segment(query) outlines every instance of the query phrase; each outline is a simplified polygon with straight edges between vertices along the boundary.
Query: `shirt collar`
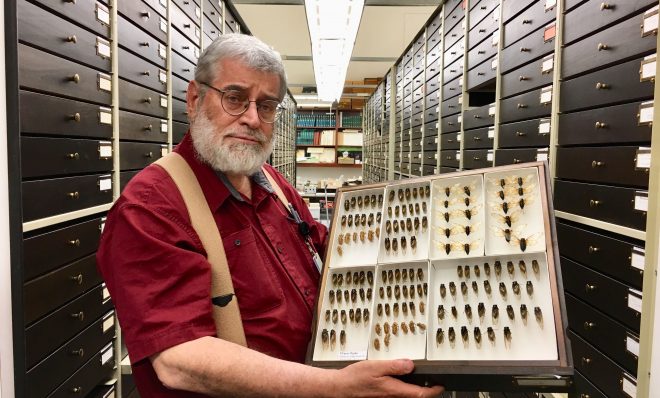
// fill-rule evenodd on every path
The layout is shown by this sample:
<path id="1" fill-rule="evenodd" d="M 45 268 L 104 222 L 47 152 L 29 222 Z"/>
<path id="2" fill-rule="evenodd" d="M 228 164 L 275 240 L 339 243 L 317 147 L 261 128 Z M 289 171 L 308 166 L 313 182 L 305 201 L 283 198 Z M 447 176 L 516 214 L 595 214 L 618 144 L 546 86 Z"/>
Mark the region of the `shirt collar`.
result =
<path id="1" fill-rule="evenodd" d="M 244 198 L 232 184 L 227 177 L 222 171 L 214 170 L 215 173 L 230 193 L 233 198 L 239 201 L 244 201 Z M 273 188 L 267 178 L 264 174 L 263 169 L 261 169 L 250 177 L 253 182 L 257 185 L 264 189 L 266 192 L 270 193 L 274 192 Z"/>

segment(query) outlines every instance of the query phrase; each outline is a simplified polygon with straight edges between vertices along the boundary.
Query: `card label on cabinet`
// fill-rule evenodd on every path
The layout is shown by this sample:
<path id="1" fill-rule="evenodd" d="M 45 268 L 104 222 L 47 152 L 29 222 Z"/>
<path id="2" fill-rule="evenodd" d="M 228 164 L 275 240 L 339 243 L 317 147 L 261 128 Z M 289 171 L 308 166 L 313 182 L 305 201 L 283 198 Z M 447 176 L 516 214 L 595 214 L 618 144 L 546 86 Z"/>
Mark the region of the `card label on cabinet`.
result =
<path id="1" fill-rule="evenodd" d="M 629 289 L 628 297 L 627 301 L 629 309 L 630 308 L 641 314 L 642 310 L 642 292 L 640 292 L 634 289 Z"/>
<path id="2" fill-rule="evenodd" d="M 552 9 L 556 6 L 557 1 L 555 0 L 546 0 L 545 3 L 545 10 L 546 12 Z"/>
<path id="3" fill-rule="evenodd" d="M 109 314 L 104 317 L 102 327 L 103 333 L 107 332 L 109 330 L 113 327 L 114 327 L 114 312 Z"/>
<path id="4" fill-rule="evenodd" d="M 548 161 L 548 149 L 546 148 L 542 149 L 538 149 L 537 151 L 536 158 L 537 161 Z"/>
<path id="5" fill-rule="evenodd" d="M 494 158 L 494 154 L 492 150 L 489 150 L 487 153 L 487 160 L 488 162 L 492 162 Z"/>
<path id="6" fill-rule="evenodd" d="M 111 297 L 110 296 L 109 292 L 105 283 L 102 283 L 102 296 L 103 302 L 104 302 Z"/>
<path id="7" fill-rule="evenodd" d="M 166 48 L 165 46 L 159 43 L 159 50 L 158 48 L 159 56 L 163 59 L 167 59 L 167 55 Z"/>
<path id="8" fill-rule="evenodd" d="M 167 21 L 161 17 L 160 19 L 159 26 L 160 30 L 164 33 L 167 33 Z"/>
<path id="9" fill-rule="evenodd" d="M 656 73 L 656 64 L 657 54 L 653 54 L 646 57 L 641 61 L 640 70 L 640 82 L 649 81 L 654 80 Z"/>
<path id="10" fill-rule="evenodd" d="M 492 126 L 488 128 L 488 138 L 490 139 L 494 139 L 495 129 L 495 128 L 496 127 Z"/>
<path id="11" fill-rule="evenodd" d="M 159 81 L 164 84 L 167 83 L 167 76 L 165 71 L 163 70 L 159 70 Z"/>
<path id="12" fill-rule="evenodd" d="M 98 55 L 105 58 L 110 58 L 111 56 L 111 50 L 109 41 L 106 40 L 99 37 L 97 37 L 96 40 L 96 47 L 97 55 Z"/>
<path id="13" fill-rule="evenodd" d="M 462 87 L 463 85 L 463 77 L 460 77 L 458 83 L 459 87 Z"/>
<path id="14" fill-rule="evenodd" d="M 104 6 L 98 3 L 96 3 L 96 9 L 95 11 L 97 20 L 108 26 L 110 25 L 110 15 L 108 9 Z"/>
<path id="15" fill-rule="evenodd" d="M 460 124 L 462 123 L 462 115 L 458 115 L 457 118 L 457 123 Z"/>
<path id="16" fill-rule="evenodd" d="M 113 347 L 112 343 L 109 343 L 103 350 L 101 356 L 101 365 L 103 365 L 110 361 L 113 357 Z"/>
<path id="17" fill-rule="evenodd" d="M 438 169 L 434 167 L 433 170 L 433 174 L 437 174 L 438 173 Z"/>
<path id="18" fill-rule="evenodd" d="M 557 23 L 553 22 L 547 25 L 546 25 L 543 31 L 543 36 L 544 42 L 548 42 L 552 40 L 553 40 L 556 35 L 556 24 Z"/>
<path id="19" fill-rule="evenodd" d="M 199 39 L 201 38 L 201 34 L 199 28 L 195 27 L 194 29 L 194 33 L 196 38 Z"/>
<path id="20" fill-rule="evenodd" d="M 542 119 L 539 121 L 538 134 L 541 135 L 545 135 L 550 134 L 551 124 L 550 119 Z"/>
<path id="21" fill-rule="evenodd" d="M 99 145 L 98 150 L 100 159 L 105 159 L 112 158 L 112 143 L 109 141 L 99 141 Z"/>
<path id="22" fill-rule="evenodd" d="M 459 132 L 456 137 L 457 142 L 461 142 L 462 136 L 461 138 L 461 133 Z"/>
<path id="23" fill-rule="evenodd" d="M 458 98 L 458 103 L 461 104 L 463 103 L 463 97 L 461 94 Z"/>
<path id="24" fill-rule="evenodd" d="M 461 155 L 460 151 L 456 151 L 456 155 L 455 157 L 457 161 L 460 161 L 461 157 Z"/>
<path id="25" fill-rule="evenodd" d="M 636 162 L 635 167 L 638 169 L 650 169 L 651 165 L 651 147 L 638 147 L 636 155 Z"/>
<path id="26" fill-rule="evenodd" d="M 161 120 L 161 126 L 160 131 L 161 129 L 161 133 L 165 134 L 168 133 L 168 127 L 167 120 Z"/>
<path id="27" fill-rule="evenodd" d="M 195 47 L 193 50 L 193 51 L 195 58 L 198 58 L 199 56 L 199 49 Z"/>
<path id="28" fill-rule="evenodd" d="M 648 192 L 644 191 L 636 191 L 635 194 L 634 205 L 634 209 L 639 211 L 646 212 L 648 211 Z"/>
<path id="29" fill-rule="evenodd" d="M 164 146 L 161 146 L 161 157 L 163 157 L 167 155 L 169 153 L 168 148 L 166 145 L 162 145 Z"/>
<path id="30" fill-rule="evenodd" d="M 434 140 L 435 144 L 439 143 L 438 142 L 438 140 L 437 136 Z"/>
<path id="31" fill-rule="evenodd" d="M 621 387 L 622 385 L 622 391 L 630 397 L 632 398 L 636 398 L 637 387 L 636 382 L 633 376 L 628 375 L 627 373 L 623 373 Z"/>
<path id="32" fill-rule="evenodd" d="M 659 15 L 658 17 L 659 6 L 655 6 L 649 10 L 644 13 L 643 18 L 641 37 L 645 37 L 657 33 L 658 29 Z"/>
<path id="33" fill-rule="evenodd" d="M 111 125 L 112 123 L 112 116 L 111 109 L 109 108 L 103 107 L 99 107 L 99 112 L 98 114 L 99 118 L 99 122 L 100 124 L 104 124 Z"/>
<path id="34" fill-rule="evenodd" d="M 198 18 L 202 17 L 201 16 L 201 10 L 199 6 L 195 6 L 195 16 Z"/>
<path id="35" fill-rule="evenodd" d="M 493 32 L 491 42 L 492 46 L 497 46 L 499 43 L 499 30 L 497 30 Z"/>
<path id="36" fill-rule="evenodd" d="M 110 92 L 112 91 L 112 84 L 110 76 L 100 73 L 99 72 L 97 76 L 98 82 L 98 89 Z"/>
<path id="37" fill-rule="evenodd" d="M 493 105 L 489 107 L 488 111 L 488 115 L 492 117 L 494 117 L 496 112 L 496 107 L 497 106 Z"/>
<path id="38" fill-rule="evenodd" d="M 160 5 L 164 7 L 167 7 L 167 0 L 159 0 Z"/>
<path id="39" fill-rule="evenodd" d="M 496 55 L 491 62 L 491 69 L 496 71 L 498 62 L 498 58 Z"/>
<path id="40" fill-rule="evenodd" d="M 105 222 L 107 217 L 103 217 L 102 219 L 101 217 L 101 221 L 99 227 L 100 232 L 103 233 L 105 225 Z"/>
<path id="41" fill-rule="evenodd" d="M 653 122 L 654 112 L 654 102 L 652 99 L 651 101 L 647 101 L 640 104 L 638 114 L 638 125 L 649 125 Z"/>
<path id="42" fill-rule="evenodd" d="M 541 89 L 540 102 L 543 105 L 548 104 L 552 102 L 552 86 L 548 86 Z"/>
<path id="43" fill-rule="evenodd" d="M 645 249 L 640 247 L 634 246 L 631 253 L 631 266 L 640 270 L 644 270 L 645 262 Z"/>
<path id="44" fill-rule="evenodd" d="M 108 176 L 103 176 L 99 177 L 98 183 L 100 192 L 101 191 L 105 191 L 113 189 L 112 188 L 112 179 L 110 175 L 106 175 Z"/>
<path id="45" fill-rule="evenodd" d="M 543 58 L 542 65 L 542 74 L 547 74 L 552 72 L 554 68 L 554 54 L 551 54 Z"/>
<path id="46" fill-rule="evenodd" d="M 163 108 L 167 108 L 168 106 L 168 101 L 166 96 L 161 95 L 160 98 L 160 106 Z"/>
<path id="47" fill-rule="evenodd" d="M 639 357 L 639 341 L 633 336 L 629 334 L 627 334 L 626 341 L 626 347 L 627 351 L 634 355 L 635 357 Z"/>

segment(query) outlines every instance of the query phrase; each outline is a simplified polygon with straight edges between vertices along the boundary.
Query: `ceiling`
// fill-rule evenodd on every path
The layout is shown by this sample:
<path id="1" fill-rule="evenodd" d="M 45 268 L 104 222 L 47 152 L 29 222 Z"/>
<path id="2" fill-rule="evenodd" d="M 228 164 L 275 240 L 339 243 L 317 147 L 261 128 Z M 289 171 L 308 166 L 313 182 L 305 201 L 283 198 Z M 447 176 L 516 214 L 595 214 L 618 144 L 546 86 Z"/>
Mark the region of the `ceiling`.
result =
<path id="1" fill-rule="evenodd" d="M 365 85 L 350 82 L 363 82 L 365 78 L 382 78 L 424 25 L 441 0 L 367 0 L 363 13 L 346 79 L 349 83 L 344 88 L 359 87 Z M 318 102 L 314 96 L 301 95 L 303 87 L 316 86 L 311 55 L 311 46 L 306 19 L 303 0 L 233 0 L 234 5 L 253 34 L 275 48 L 283 56 L 290 91 L 294 94 L 299 105 Z M 365 97 L 369 94 L 345 94 L 343 98 Z"/>

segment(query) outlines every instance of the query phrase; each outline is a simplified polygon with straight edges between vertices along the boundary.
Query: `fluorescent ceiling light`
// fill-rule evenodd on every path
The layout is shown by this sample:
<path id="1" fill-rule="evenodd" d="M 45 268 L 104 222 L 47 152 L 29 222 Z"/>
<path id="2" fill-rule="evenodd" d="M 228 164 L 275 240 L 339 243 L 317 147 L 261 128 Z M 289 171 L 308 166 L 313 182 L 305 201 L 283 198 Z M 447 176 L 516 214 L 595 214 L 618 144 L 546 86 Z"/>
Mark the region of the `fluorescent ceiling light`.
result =
<path id="1" fill-rule="evenodd" d="M 364 0 L 305 0 L 305 6 L 312 48 L 313 63 L 319 100 L 330 101 L 338 100 L 342 93 L 349 61 L 351 57 L 364 5 Z"/>

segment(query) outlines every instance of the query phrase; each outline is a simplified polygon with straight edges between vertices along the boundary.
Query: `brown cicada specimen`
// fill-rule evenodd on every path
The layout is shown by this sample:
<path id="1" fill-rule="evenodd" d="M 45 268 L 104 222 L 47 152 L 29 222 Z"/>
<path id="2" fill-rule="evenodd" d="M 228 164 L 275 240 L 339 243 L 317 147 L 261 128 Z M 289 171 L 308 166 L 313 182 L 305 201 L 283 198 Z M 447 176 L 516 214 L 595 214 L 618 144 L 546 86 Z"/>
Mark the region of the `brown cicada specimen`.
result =
<path id="1" fill-rule="evenodd" d="M 439 320 L 443 320 L 445 316 L 445 310 L 443 305 L 438 305 L 437 312 L 437 316 Z"/>
<path id="2" fill-rule="evenodd" d="M 437 345 L 441 345 L 444 341 L 444 332 L 442 328 L 438 328 L 436 332 L 436 343 Z"/>
<path id="3" fill-rule="evenodd" d="M 517 281 L 513 281 L 512 284 L 512 292 L 513 290 L 514 294 L 519 295 L 520 293 L 520 286 L 518 282 Z"/>
<path id="4" fill-rule="evenodd" d="M 482 316 L 483 318 L 485 314 L 485 306 L 483 302 L 480 302 L 478 305 L 478 315 L 481 319 Z"/>
<path id="5" fill-rule="evenodd" d="M 511 305 L 507 305 L 506 309 L 509 319 L 514 320 L 515 316 L 515 313 Z"/>
<path id="6" fill-rule="evenodd" d="M 329 333 L 327 329 L 323 329 L 321 334 L 321 338 L 322 344 L 324 349 L 326 349 L 329 344 Z"/>
<path id="7" fill-rule="evenodd" d="M 487 294 L 490 295 L 492 290 L 491 287 L 490 282 L 487 280 L 485 280 L 483 284 L 484 284 L 484 289 Z"/>
<path id="8" fill-rule="evenodd" d="M 532 281 L 527 281 L 526 284 L 526 290 L 529 296 L 533 295 L 533 292 L 534 290 Z"/>
<path id="9" fill-rule="evenodd" d="M 527 307 L 525 304 L 521 304 L 520 309 L 520 313 L 523 320 L 526 320 L 527 318 L 528 312 Z"/>

